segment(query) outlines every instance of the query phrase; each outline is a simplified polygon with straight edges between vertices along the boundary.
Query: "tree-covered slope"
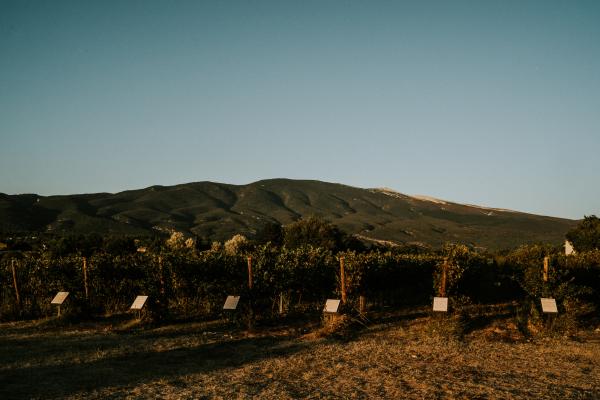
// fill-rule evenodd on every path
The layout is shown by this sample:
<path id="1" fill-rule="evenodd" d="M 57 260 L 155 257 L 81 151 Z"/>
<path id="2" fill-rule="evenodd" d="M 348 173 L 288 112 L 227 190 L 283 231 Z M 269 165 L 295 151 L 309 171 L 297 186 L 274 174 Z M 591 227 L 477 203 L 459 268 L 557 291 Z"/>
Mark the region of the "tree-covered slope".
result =
<path id="1" fill-rule="evenodd" d="M 576 221 L 503 210 L 491 209 L 411 196 L 384 189 L 365 189 L 327 182 L 302 180 L 272 179 L 242 185 L 202 182 L 163 187 L 157 186 L 113 194 L 105 193 L 61 196 L 13 195 L 0 194 L 0 230 L 5 233 L 24 232 L 139 234 L 175 230 L 216 240 L 225 240 L 238 232 L 251 237 L 268 222 L 288 224 L 303 217 L 318 215 L 337 225 L 340 229 L 367 239 L 385 240 L 400 243 L 416 243 L 439 246 L 446 242 L 465 243 L 492 249 L 512 247 L 524 243 L 540 242 L 561 243 L 566 232 L 575 225 Z"/>

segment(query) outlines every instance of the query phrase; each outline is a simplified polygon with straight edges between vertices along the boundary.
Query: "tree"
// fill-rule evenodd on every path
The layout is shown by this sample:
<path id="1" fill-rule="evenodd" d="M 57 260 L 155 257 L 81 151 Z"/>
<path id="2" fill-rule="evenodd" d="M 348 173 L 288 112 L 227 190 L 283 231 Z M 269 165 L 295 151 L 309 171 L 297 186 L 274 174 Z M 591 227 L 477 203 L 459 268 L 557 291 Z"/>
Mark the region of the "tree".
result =
<path id="1" fill-rule="evenodd" d="M 102 248 L 103 240 L 98 234 L 92 234 L 88 235 L 68 235 L 59 237 L 49 241 L 48 246 L 50 251 L 56 256 L 66 256 L 79 253 L 83 256 L 88 257 L 90 256 L 99 249 Z"/>
<path id="2" fill-rule="evenodd" d="M 334 251 L 340 249 L 344 241 L 344 234 L 335 226 L 318 217 L 312 216 L 307 219 L 300 220 L 289 225 L 284 228 L 284 245 L 289 248 L 297 248 L 307 245 L 311 245 L 315 247 L 320 247 Z"/>
<path id="3" fill-rule="evenodd" d="M 259 231 L 256 235 L 255 241 L 260 244 L 265 244 L 269 242 L 276 246 L 281 246 L 283 242 L 283 235 L 284 237 L 283 227 L 279 223 L 273 222 L 267 222 Z"/>
<path id="4" fill-rule="evenodd" d="M 244 236 L 240 234 L 236 234 L 230 239 L 224 243 L 224 249 L 226 254 L 232 255 L 236 255 L 241 254 L 246 251 L 247 251 L 249 247 L 249 243 L 248 239 Z"/>
<path id="5" fill-rule="evenodd" d="M 103 246 L 105 251 L 112 254 L 116 255 L 120 255 L 131 254 L 136 252 L 137 248 L 135 244 L 135 240 L 131 237 L 121 237 L 117 236 L 115 237 L 109 236 L 104 238 L 104 242 Z"/>
<path id="6" fill-rule="evenodd" d="M 171 234 L 170 238 L 166 241 L 166 245 L 171 248 L 174 249 L 180 249 L 184 247 L 185 245 L 185 239 L 186 241 L 185 235 L 181 232 L 176 231 Z"/>
<path id="7" fill-rule="evenodd" d="M 589 216 L 584 216 L 584 218 L 576 227 L 572 229 L 566 234 L 566 238 L 570 241 L 577 252 L 582 252 L 596 249 L 600 249 L 600 219 L 594 215 Z"/>

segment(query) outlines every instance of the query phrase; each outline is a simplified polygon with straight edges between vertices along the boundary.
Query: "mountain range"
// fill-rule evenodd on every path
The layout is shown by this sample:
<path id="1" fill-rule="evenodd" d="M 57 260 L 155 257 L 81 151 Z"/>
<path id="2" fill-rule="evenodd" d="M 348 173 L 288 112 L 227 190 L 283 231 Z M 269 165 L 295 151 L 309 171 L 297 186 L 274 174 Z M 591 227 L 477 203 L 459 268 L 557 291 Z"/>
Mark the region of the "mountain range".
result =
<path id="1" fill-rule="evenodd" d="M 387 188 L 365 189 L 340 184 L 309 180 L 271 179 L 242 185 L 207 182 L 199 182 L 168 186 L 156 186 L 112 194 L 107 193 L 49 196 L 31 194 L 9 195 L 0 193 L 0 232 L 5 234 L 23 232 L 124 234 L 139 235 L 178 231 L 213 240 L 225 240 L 238 233 L 252 238 L 268 221 L 284 225 L 312 215 L 319 216 L 363 240 L 438 247 L 448 242 L 461 243 L 492 250 L 509 248 L 528 243 L 543 242 L 557 245 L 563 242 L 565 233 L 575 225 L 578 221 L 514 211 L 461 204 L 422 196 L 409 196 Z"/>

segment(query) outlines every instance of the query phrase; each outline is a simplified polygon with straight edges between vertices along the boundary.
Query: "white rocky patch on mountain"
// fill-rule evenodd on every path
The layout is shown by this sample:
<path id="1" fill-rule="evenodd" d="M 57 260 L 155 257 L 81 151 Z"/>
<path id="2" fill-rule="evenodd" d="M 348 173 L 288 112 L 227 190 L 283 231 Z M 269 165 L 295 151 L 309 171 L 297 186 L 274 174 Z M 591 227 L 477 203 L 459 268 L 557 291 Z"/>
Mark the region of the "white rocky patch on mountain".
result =
<path id="1" fill-rule="evenodd" d="M 371 189 L 371 191 L 388 195 L 388 196 L 405 199 L 413 199 L 421 201 L 426 201 L 431 202 L 436 204 L 447 205 L 451 202 L 429 196 L 421 195 L 407 195 L 396 191 L 390 188 L 384 187 L 380 188 Z M 461 204 L 465 206 L 481 209 L 484 214 L 489 216 L 493 216 L 495 212 L 505 212 L 518 213 L 518 211 L 508 209 L 488 207 L 475 205 L 471 204 Z M 454 204 L 460 204 L 459 202 Z"/>
<path id="2" fill-rule="evenodd" d="M 427 201 L 432 202 L 438 204 L 447 204 L 449 203 L 443 200 L 428 196 L 420 195 L 413 195 L 412 198 L 423 201 Z"/>

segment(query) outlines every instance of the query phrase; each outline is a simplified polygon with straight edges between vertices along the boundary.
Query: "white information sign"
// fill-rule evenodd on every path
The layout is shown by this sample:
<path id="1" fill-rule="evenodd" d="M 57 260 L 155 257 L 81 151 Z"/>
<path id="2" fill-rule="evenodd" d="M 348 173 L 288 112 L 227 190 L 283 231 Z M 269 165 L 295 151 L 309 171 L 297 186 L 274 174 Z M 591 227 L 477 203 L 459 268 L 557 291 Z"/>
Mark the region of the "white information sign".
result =
<path id="1" fill-rule="evenodd" d="M 324 309 L 324 312 L 331 313 L 337 313 L 341 302 L 339 299 L 327 299 L 326 302 Z"/>
<path id="2" fill-rule="evenodd" d="M 229 295 L 231 296 L 227 296 L 225 303 L 223 307 L 224 310 L 236 310 L 239 302 L 240 296 L 233 296 Z"/>
<path id="3" fill-rule="evenodd" d="M 545 313 L 558 313 L 557 305 L 555 299 L 551 298 L 541 298 L 542 311 Z"/>
<path id="4" fill-rule="evenodd" d="M 446 297 L 434 297 L 433 306 L 433 311 L 438 312 L 447 312 L 448 310 L 448 298 Z"/>
<path id="5" fill-rule="evenodd" d="M 141 310 L 144 306 L 148 298 L 148 296 L 137 296 L 130 308 L 130 309 L 135 310 Z"/>
<path id="6" fill-rule="evenodd" d="M 69 294 L 69 292 L 58 292 L 51 302 L 51 304 L 60 305 L 62 305 L 68 296 Z"/>
<path id="7" fill-rule="evenodd" d="M 571 255 L 575 253 L 575 251 L 571 242 L 567 240 L 566 239 L 564 247 L 565 249 L 565 255 Z"/>

